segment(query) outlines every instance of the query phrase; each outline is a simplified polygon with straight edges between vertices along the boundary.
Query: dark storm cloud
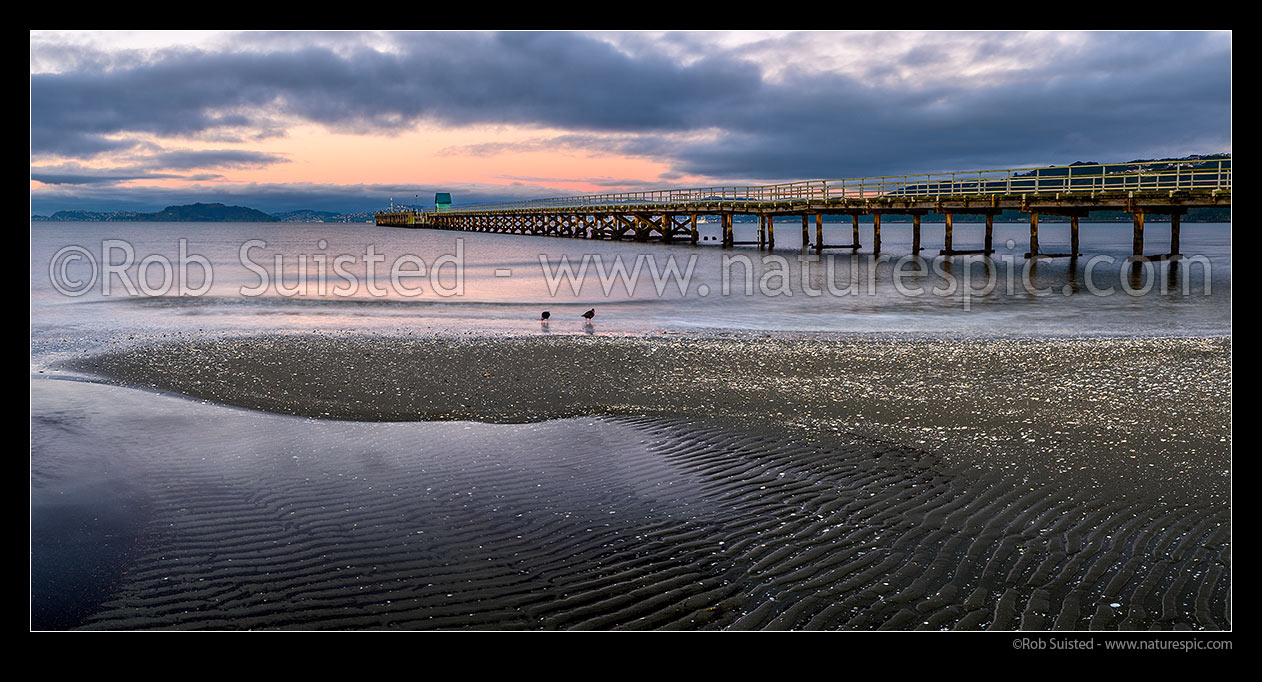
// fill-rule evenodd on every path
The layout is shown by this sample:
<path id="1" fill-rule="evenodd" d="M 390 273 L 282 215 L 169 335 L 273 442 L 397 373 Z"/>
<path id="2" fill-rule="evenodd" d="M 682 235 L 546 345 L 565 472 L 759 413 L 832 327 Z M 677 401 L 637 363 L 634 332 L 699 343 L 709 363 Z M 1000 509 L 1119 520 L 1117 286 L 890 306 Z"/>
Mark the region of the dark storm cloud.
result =
<path id="1" fill-rule="evenodd" d="M 149 168 L 178 170 L 210 168 L 257 168 L 288 161 L 280 155 L 244 150 L 172 150 L 157 153 L 143 161 L 142 165 Z"/>
<path id="2" fill-rule="evenodd" d="M 287 161 L 283 156 L 244 150 L 172 150 L 154 152 L 148 155 L 135 157 L 136 162 L 128 165 L 108 168 L 93 168 L 74 163 L 66 163 L 54 165 L 32 165 L 30 179 L 46 184 L 99 185 L 113 185 L 127 181 L 147 179 L 181 179 L 193 181 L 201 181 L 221 178 L 220 174 L 202 173 L 186 175 L 169 171 L 201 170 L 219 168 L 255 168 Z M 140 145 L 151 150 L 153 145 Z"/>
<path id="3" fill-rule="evenodd" d="M 104 137 L 99 134 L 73 130 L 59 129 L 41 122 L 37 124 L 33 117 L 30 135 L 30 142 L 32 153 L 38 155 L 55 155 L 76 158 L 90 158 L 103 153 L 128 150 L 137 147 L 138 143 L 133 140 L 115 140 Z"/>
<path id="4" fill-rule="evenodd" d="M 318 46 L 273 53 L 170 50 L 151 60 L 107 69 L 38 74 L 31 76 L 32 151 L 66 153 L 78 147 L 84 156 L 106 148 L 101 136 L 129 132 L 185 136 L 223 128 L 252 126 L 267 112 L 279 112 L 344 129 L 387 133 L 424 119 L 450 123 L 493 122 L 570 126 L 595 130 L 678 130 L 702 123 L 701 105 L 738 100 L 760 87 L 757 68 L 741 62 L 704 60 L 684 67 L 662 58 L 633 59 L 596 40 L 573 34 L 427 34 L 403 35 L 398 55 L 361 48 L 342 54 Z M 66 138 L 88 140 L 99 139 L 98 147 L 62 143 Z"/>
<path id="5" fill-rule="evenodd" d="M 673 172 L 728 178 L 792 179 L 870 175 L 1218 152 L 1229 148 L 1231 35 L 1198 33 L 1086 33 L 1077 42 L 1017 34 L 929 34 L 921 43 L 842 71 L 787 69 L 774 79 L 735 49 L 709 47 L 699 37 L 686 64 L 655 53 L 649 38 L 638 36 L 631 52 L 582 34 L 514 32 L 503 34 L 417 33 L 386 36 L 389 51 L 367 49 L 368 37 L 347 33 L 335 49 L 321 44 L 301 45 L 295 33 L 276 37 L 283 50 L 269 51 L 258 33 L 240 39 L 236 51 L 169 50 L 146 56 L 115 57 L 99 68 L 31 76 L 32 152 L 84 157 L 128 144 L 113 138 L 133 134 L 231 136 L 277 134 L 278 117 L 293 116 L 343 130 L 390 133 L 426 120 L 447 124 L 520 124 L 571 130 L 567 135 L 530 143 L 644 156 L 668 163 Z M 979 64 L 994 59 L 1006 64 L 978 75 L 933 70 L 934 64 Z M 758 46 L 761 61 L 802 41 L 789 35 Z M 852 38 L 876 52 L 903 39 L 881 33 Z M 454 151 L 496 153 L 495 145 Z M 75 64 L 93 63 L 80 53 Z"/>
<path id="6" fill-rule="evenodd" d="M 501 34 L 406 34 L 399 39 L 400 55 L 362 51 L 351 58 L 323 63 L 322 78 L 332 78 L 339 84 L 335 94 L 350 91 L 360 97 L 338 97 L 336 107 L 324 100 L 325 92 L 311 91 L 289 102 L 295 111 L 314 120 L 332 124 L 353 123 L 389 127 L 423 117 L 448 123 L 488 122 L 530 124 L 608 131 L 682 130 L 703 123 L 701 105 L 737 101 L 760 88 L 759 70 L 755 65 L 733 60 L 702 59 L 685 67 L 663 57 L 631 57 L 605 43 L 579 34 L 514 32 Z"/>
<path id="7" fill-rule="evenodd" d="M 1077 160 L 1126 160 L 1149 154 L 1217 153 L 1228 147 L 1230 103 L 1229 50 L 1207 49 L 1200 35 L 1181 35 L 1135 40 L 1123 49 L 1103 49 L 1104 35 L 1079 52 L 1060 56 L 1055 63 L 1031 69 L 1017 86 L 1007 80 L 995 85 L 936 83 L 913 89 L 890 89 L 863 85 L 841 74 L 785 80 L 777 97 L 762 98 L 743 107 L 714 112 L 714 125 L 725 132 L 719 140 L 678 145 L 674 157 L 680 170 L 704 175 L 773 178 L 839 177 L 944 170 L 965 170 L 1019 164 L 1067 163 Z"/>
<path id="8" fill-rule="evenodd" d="M 287 160 L 279 155 L 236 149 L 190 149 L 154 150 L 153 145 L 145 144 L 137 147 L 148 149 L 152 153 L 135 157 L 135 163 L 109 168 L 94 168 L 76 163 L 66 163 L 50 165 L 31 165 L 29 179 L 46 184 L 94 184 L 98 186 L 115 186 L 119 183 L 141 179 L 164 179 L 175 178 L 195 182 L 199 182 L 222 178 L 222 174 L 205 172 L 190 174 L 177 173 L 172 170 L 201 170 L 215 168 L 257 168 Z"/>
<path id="9" fill-rule="evenodd" d="M 32 180 L 51 185 L 107 185 L 112 186 L 122 182 L 141 179 L 177 178 L 182 177 L 177 175 L 156 173 L 124 173 L 110 171 L 102 172 L 87 171 L 81 172 L 33 171 L 30 176 Z"/>

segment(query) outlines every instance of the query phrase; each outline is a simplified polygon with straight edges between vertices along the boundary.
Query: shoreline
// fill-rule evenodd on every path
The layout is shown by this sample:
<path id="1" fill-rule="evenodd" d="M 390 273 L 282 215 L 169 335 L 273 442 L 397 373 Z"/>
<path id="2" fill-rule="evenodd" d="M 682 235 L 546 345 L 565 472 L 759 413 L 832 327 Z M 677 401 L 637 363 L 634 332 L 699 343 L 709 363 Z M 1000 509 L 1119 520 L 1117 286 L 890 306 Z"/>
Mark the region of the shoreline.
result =
<path id="1" fill-rule="evenodd" d="M 72 421 L 47 444 L 85 432 L 125 459 L 112 469 L 141 485 L 154 510 L 150 534 L 116 593 L 82 624 L 88 629 L 540 629 L 1065 630 L 1230 629 L 1231 576 L 1230 338 L 925 341 L 577 336 L 449 339 L 310 332 L 165 340 L 61 363 L 88 380 L 31 382 L 39 406 Z"/>
<path id="2" fill-rule="evenodd" d="M 476 336 L 460 338 L 309 332 L 169 340 L 65 361 L 56 366 L 111 383 L 163 391 L 249 409 L 321 419 L 357 421 L 464 421 L 524 423 L 583 416 L 729 417 L 769 423 L 802 431 L 852 434 L 915 449 L 934 451 L 973 467 L 1034 466 L 1047 472 L 1096 474 L 1107 481 L 1135 476 L 1221 495 L 1222 476 L 1230 471 L 1231 337 L 1154 337 L 1054 339 L 993 339 L 789 338 L 770 334 L 723 337 L 659 336 Z"/>

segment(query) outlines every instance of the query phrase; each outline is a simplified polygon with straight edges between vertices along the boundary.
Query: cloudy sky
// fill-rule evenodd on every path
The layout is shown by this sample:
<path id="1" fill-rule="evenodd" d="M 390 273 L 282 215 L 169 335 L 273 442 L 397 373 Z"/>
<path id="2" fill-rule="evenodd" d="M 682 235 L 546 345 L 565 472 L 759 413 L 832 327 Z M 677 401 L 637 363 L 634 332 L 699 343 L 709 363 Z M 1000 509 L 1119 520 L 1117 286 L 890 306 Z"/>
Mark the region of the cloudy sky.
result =
<path id="1" fill-rule="evenodd" d="M 157 210 L 172 204 L 217 200 L 272 212 L 297 209 L 368 210 L 449 190 L 457 203 L 599 192 L 1044 165 L 1231 152 L 1231 32 L 507 32 L 503 33 L 39 32 L 30 35 L 31 210 Z"/>

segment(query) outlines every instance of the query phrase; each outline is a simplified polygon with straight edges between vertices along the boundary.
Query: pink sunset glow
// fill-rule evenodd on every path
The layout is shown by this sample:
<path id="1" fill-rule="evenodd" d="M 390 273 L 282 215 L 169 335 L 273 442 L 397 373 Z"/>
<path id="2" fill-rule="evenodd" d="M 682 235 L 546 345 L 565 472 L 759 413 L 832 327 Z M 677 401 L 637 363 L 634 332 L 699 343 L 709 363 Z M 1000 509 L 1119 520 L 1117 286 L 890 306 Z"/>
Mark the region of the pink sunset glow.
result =
<path id="1" fill-rule="evenodd" d="M 113 206 L 144 210 L 199 200 L 293 209 L 332 206 L 367 211 L 398 198 L 452 191 L 458 203 L 605 192 L 1116 160 L 1231 151 L 1222 123 L 1229 110 L 1230 33 L 818 32 L 737 32 L 674 33 L 298 33 L 32 32 L 31 37 L 31 179 L 32 211 Z M 1180 97 L 1202 103 L 1192 118 L 1164 104 Z M 1189 92 L 1154 96 L 1173 82 Z M 1027 48 L 1032 41 L 1041 47 L 1036 61 Z"/>

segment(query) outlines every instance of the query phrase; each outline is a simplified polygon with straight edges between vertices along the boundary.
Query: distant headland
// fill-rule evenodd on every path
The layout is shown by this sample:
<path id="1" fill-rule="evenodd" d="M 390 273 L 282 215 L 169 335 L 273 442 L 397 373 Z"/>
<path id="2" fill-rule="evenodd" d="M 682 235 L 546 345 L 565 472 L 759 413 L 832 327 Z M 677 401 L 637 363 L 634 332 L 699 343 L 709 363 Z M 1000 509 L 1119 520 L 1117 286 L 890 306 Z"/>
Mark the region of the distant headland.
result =
<path id="1" fill-rule="evenodd" d="M 342 213 L 307 209 L 270 214 L 252 208 L 240 206 L 227 206 L 221 203 L 195 203 L 186 205 L 170 206 L 158 212 L 65 210 L 56 212 L 49 216 L 31 215 L 31 221 L 78 222 L 361 222 L 372 220 L 372 213 Z"/>

